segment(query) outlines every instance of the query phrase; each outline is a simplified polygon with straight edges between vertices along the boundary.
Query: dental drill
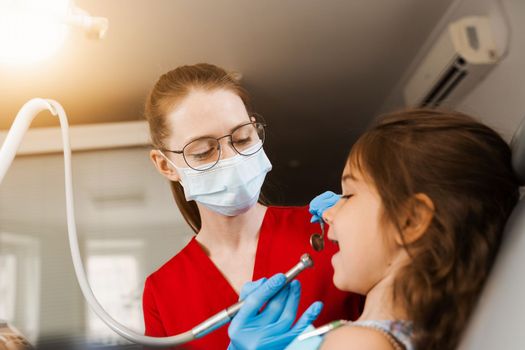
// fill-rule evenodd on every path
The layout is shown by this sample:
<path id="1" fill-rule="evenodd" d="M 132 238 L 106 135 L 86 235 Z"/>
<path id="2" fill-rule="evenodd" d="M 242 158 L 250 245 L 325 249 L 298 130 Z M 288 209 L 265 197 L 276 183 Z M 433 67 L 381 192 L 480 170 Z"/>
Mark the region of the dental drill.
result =
<path id="1" fill-rule="evenodd" d="M 244 304 L 243 300 L 238 302 L 214 315 L 192 329 L 195 338 L 199 338 L 220 327 L 230 321 L 241 308 Z M 303 254 L 298 264 L 297 264 L 291 269 L 285 273 L 286 281 L 285 285 L 292 281 L 297 275 L 305 269 L 313 266 L 313 261 L 309 254 Z"/>
<path id="2" fill-rule="evenodd" d="M 68 121 L 64 110 L 58 102 L 48 99 L 35 98 L 24 104 L 18 113 L 0 149 L 0 185 L 11 164 L 21 143 L 23 137 L 36 115 L 42 111 L 49 110 L 54 116 L 58 116 L 61 128 L 63 146 L 65 178 L 66 212 L 69 242 L 75 273 L 82 293 L 91 308 L 105 324 L 122 337 L 134 343 L 154 347 L 164 347 L 180 345 L 203 336 L 211 332 L 230 321 L 243 305 L 242 300 L 218 313 L 186 332 L 177 335 L 161 338 L 146 336 L 136 333 L 115 320 L 106 312 L 95 297 L 87 279 L 81 258 L 75 222 L 71 162 L 71 152 Z M 297 275 L 305 269 L 313 266 L 313 262 L 309 254 L 304 254 L 296 265 L 285 274 L 287 283 L 294 279 Z"/>

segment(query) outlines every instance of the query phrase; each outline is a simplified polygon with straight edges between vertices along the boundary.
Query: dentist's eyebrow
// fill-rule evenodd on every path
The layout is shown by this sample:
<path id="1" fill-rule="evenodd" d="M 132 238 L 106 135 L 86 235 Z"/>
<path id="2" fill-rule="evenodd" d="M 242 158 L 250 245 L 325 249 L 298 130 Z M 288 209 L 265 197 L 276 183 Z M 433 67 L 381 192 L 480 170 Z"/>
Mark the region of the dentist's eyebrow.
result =
<path id="1" fill-rule="evenodd" d="M 211 134 L 205 134 L 207 135 L 202 135 L 190 138 L 185 141 L 184 145 L 186 145 L 198 139 L 205 138 L 217 138 L 217 137 Z M 248 121 L 239 124 L 230 129 L 230 133 L 234 131 L 237 128 L 243 125 L 251 123 Z"/>

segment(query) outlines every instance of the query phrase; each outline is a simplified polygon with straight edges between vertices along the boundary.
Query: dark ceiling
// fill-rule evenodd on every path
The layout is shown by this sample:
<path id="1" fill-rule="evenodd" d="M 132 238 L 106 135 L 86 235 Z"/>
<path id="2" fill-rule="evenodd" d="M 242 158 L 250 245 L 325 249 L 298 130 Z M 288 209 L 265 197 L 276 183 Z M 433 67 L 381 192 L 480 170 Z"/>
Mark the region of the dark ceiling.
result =
<path id="1" fill-rule="evenodd" d="M 448 0 L 349 1 L 283 0 L 247 1 L 242 0 L 210 1 L 78 0 L 77 5 L 94 15 L 105 16 L 111 21 L 107 38 L 99 42 L 90 41 L 77 33 L 72 33 L 61 51 L 51 59 L 33 66 L 0 66 L 0 129 L 7 129 L 20 106 L 28 99 L 36 96 L 54 98 L 63 104 L 73 124 L 99 123 L 141 119 L 143 102 L 147 93 L 159 75 L 179 65 L 203 62 L 213 63 L 242 73 L 243 81 L 252 96 L 256 111 L 264 116 L 269 126 L 266 151 L 274 166 L 265 188 L 269 198 L 276 204 L 305 204 L 318 193 L 327 189 L 339 190 L 339 177 L 347 154 L 352 144 L 369 123 L 428 35 L 452 1 Z M 56 121 L 49 116 L 37 119 L 35 126 L 57 126 Z"/>

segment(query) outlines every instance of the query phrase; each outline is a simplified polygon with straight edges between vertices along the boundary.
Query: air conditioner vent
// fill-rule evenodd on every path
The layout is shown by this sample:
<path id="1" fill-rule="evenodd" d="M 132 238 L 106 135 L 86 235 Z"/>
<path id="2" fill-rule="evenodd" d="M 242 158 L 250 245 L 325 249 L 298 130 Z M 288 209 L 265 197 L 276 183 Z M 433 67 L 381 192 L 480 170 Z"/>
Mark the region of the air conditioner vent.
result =
<path id="1" fill-rule="evenodd" d="M 422 100 L 421 107 L 437 107 L 442 101 L 446 99 L 449 95 L 467 75 L 468 71 L 465 65 L 465 60 L 461 56 L 457 56 L 452 64 L 442 77 L 436 84 L 426 97 Z"/>

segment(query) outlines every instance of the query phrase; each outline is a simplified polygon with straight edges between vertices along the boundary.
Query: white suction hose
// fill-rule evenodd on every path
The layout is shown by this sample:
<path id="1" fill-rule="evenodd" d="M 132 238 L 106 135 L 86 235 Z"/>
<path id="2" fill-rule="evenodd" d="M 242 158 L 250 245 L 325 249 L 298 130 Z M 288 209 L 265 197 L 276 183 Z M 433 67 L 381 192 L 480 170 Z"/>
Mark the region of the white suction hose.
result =
<path id="1" fill-rule="evenodd" d="M 68 122 L 67 117 L 62 107 L 58 102 L 48 99 L 35 98 L 27 102 L 19 111 L 0 150 L 0 185 L 10 166 L 24 135 L 28 129 L 32 121 L 39 112 L 47 110 L 59 118 L 62 135 L 64 154 L 65 186 L 66 200 L 66 210 L 69 240 L 73 263 L 77 279 L 84 297 L 94 312 L 114 331 L 123 337 L 132 342 L 148 346 L 157 346 L 162 347 L 179 345 L 194 339 L 199 335 L 191 330 L 178 335 L 160 338 L 146 336 L 136 333 L 115 320 L 104 310 L 95 297 L 87 280 L 82 261 L 78 244 L 74 211 L 73 191 L 71 165 L 71 153 Z"/>
<path id="2" fill-rule="evenodd" d="M 151 337 L 136 333 L 115 320 L 104 310 L 95 297 L 87 280 L 82 261 L 78 244 L 74 211 L 73 188 L 72 184 L 71 155 L 68 120 L 62 106 L 54 100 L 36 98 L 27 102 L 20 110 L 0 150 L 0 185 L 12 162 L 23 137 L 36 115 L 43 110 L 48 110 L 54 115 L 59 117 L 63 142 L 64 156 L 66 210 L 69 242 L 75 273 L 84 297 L 91 308 L 99 318 L 115 332 L 131 342 L 152 347 L 163 347 L 180 345 L 203 336 L 219 328 L 231 320 L 243 305 L 244 301 L 240 301 L 217 313 L 188 331 L 178 335 L 166 337 Z M 298 263 L 285 273 L 287 283 L 294 279 L 297 275 L 305 269 L 313 266 L 313 262 L 309 254 L 304 254 Z"/>

